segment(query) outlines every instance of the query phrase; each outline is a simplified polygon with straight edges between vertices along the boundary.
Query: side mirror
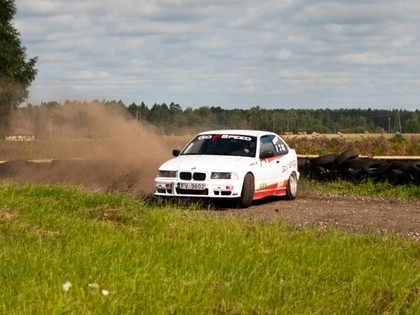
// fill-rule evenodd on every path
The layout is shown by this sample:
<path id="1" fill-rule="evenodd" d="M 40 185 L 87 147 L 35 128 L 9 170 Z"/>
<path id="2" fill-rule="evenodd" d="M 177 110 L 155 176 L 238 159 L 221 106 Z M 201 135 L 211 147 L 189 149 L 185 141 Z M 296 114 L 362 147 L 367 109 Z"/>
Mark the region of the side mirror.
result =
<path id="1" fill-rule="evenodd" d="M 267 151 L 262 151 L 260 155 L 260 158 L 270 158 L 274 156 L 274 152 L 271 150 L 265 150 Z"/>
<path id="2" fill-rule="evenodd" d="M 179 156 L 180 152 L 180 150 L 178 149 L 173 149 L 172 151 L 172 155 L 175 157 Z"/>

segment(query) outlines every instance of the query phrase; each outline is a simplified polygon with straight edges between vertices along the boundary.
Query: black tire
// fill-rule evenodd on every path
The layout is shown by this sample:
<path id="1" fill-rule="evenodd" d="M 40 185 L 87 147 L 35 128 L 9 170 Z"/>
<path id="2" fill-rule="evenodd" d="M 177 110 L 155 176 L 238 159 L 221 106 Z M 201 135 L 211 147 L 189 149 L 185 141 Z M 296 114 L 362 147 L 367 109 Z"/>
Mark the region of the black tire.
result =
<path id="1" fill-rule="evenodd" d="M 298 158 L 298 171 L 300 172 L 301 176 L 306 177 L 310 175 L 310 166 L 311 168 L 310 159 L 308 158 Z"/>
<path id="2" fill-rule="evenodd" d="M 366 163 L 369 163 L 369 160 L 359 159 L 360 158 L 356 158 L 352 159 L 344 160 L 340 166 L 341 173 L 343 176 L 345 178 L 352 181 L 361 179 L 365 173 L 364 171 L 364 167 Z"/>
<path id="3" fill-rule="evenodd" d="M 391 168 L 394 170 L 400 170 L 408 173 L 410 166 L 409 162 L 405 161 L 392 161 L 391 164 Z"/>
<path id="4" fill-rule="evenodd" d="M 293 200 L 297 197 L 298 189 L 298 181 L 297 176 L 295 172 L 292 172 L 290 176 L 289 177 L 287 186 L 286 191 L 286 195 L 289 200 Z"/>
<path id="5" fill-rule="evenodd" d="M 338 175 L 338 173 L 337 169 L 323 166 L 312 166 L 311 168 L 310 177 L 317 180 L 322 181 L 327 181 L 336 179 Z"/>
<path id="6" fill-rule="evenodd" d="M 324 155 L 311 159 L 310 161 L 311 165 L 321 166 L 325 166 L 334 164 L 335 160 L 336 160 L 337 156 L 336 154 L 326 154 L 328 155 Z"/>
<path id="7" fill-rule="evenodd" d="M 339 166 L 345 161 L 354 159 L 358 157 L 358 155 L 356 151 L 352 149 L 349 149 L 339 154 L 335 160 L 335 163 Z"/>
<path id="8" fill-rule="evenodd" d="M 251 173 L 247 173 L 244 178 L 241 195 L 238 199 L 237 202 L 237 207 L 240 208 L 248 208 L 252 203 L 255 190 L 255 182 L 254 177 Z"/>
<path id="9" fill-rule="evenodd" d="M 379 166 L 377 172 L 378 170 L 378 174 L 379 174 L 383 177 L 385 176 L 386 177 L 389 173 L 391 166 L 392 165 L 388 162 L 385 162 L 385 163 Z"/>
<path id="10" fill-rule="evenodd" d="M 392 166 L 391 165 L 390 171 L 388 175 L 389 179 L 390 182 L 397 185 L 406 184 L 412 181 L 411 180 L 411 179 L 408 172 L 400 169 L 398 168 L 392 168 Z"/>
<path id="11" fill-rule="evenodd" d="M 379 160 L 367 160 L 364 166 L 364 170 L 369 176 L 373 176 L 382 175 L 382 165 L 386 163 L 386 162 Z"/>
<path id="12" fill-rule="evenodd" d="M 414 175 L 420 174 L 420 161 L 414 161 L 409 164 L 409 168 L 411 172 L 411 173 L 416 174 Z"/>
<path id="13" fill-rule="evenodd" d="M 352 169 L 359 169 L 363 170 L 365 166 L 366 163 L 370 161 L 369 160 L 359 159 L 348 159 L 341 164 L 341 169 L 345 170 Z"/>
<path id="14" fill-rule="evenodd" d="M 411 172 L 414 183 L 419 184 L 420 184 L 420 161 L 415 161 L 410 163 L 410 172 Z"/>
<path id="15" fill-rule="evenodd" d="M 346 170 L 345 175 L 348 175 L 346 176 L 350 178 L 348 179 L 354 179 L 358 178 L 363 175 L 363 170 L 361 169 L 356 169 L 350 168 Z"/>

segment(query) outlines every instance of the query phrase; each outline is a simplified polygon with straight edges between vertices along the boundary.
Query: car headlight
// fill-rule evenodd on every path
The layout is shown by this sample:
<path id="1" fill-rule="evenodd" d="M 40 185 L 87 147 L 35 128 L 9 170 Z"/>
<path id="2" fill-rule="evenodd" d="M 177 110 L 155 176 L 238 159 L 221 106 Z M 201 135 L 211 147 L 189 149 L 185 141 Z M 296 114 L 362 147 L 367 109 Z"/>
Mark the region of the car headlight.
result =
<path id="1" fill-rule="evenodd" d="M 211 175 L 211 179 L 238 179 L 238 177 L 236 173 L 232 172 L 212 172 Z"/>
<path id="2" fill-rule="evenodd" d="M 176 178 L 177 176 L 177 171 L 160 170 L 159 169 L 157 177 L 158 176 L 159 177 Z"/>

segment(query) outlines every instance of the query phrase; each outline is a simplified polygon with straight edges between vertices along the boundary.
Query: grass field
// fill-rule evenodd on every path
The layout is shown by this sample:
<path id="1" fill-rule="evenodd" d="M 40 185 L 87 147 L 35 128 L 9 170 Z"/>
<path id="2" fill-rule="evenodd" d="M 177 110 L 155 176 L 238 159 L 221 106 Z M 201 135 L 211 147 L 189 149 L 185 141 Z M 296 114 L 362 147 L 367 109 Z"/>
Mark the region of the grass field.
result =
<path id="1" fill-rule="evenodd" d="M 158 207 L 145 200 L 126 195 L 84 192 L 75 188 L 30 185 L 19 187 L 3 183 L 0 187 L 0 265 L 0 314 L 416 314 L 420 308 L 420 246 L 418 242 L 389 234 L 380 236 L 367 234 L 357 235 L 334 229 L 324 230 L 294 227 L 280 221 L 270 224 L 236 218 L 222 218 L 214 211 L 196 208 L 178 208 L 168 205 Z"/>

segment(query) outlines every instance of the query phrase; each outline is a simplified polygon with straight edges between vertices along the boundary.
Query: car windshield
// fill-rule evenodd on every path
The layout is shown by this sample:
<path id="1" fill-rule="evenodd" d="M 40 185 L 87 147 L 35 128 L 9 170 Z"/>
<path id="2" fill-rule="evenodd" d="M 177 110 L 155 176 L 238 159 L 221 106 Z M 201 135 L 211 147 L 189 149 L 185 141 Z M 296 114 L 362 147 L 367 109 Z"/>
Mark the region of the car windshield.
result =
<path id="1" fill-rule="evenodd" d="M 199 135 L 188 144 L 181 154 L 184 155 L 219 155 L 242 156 L 255 157 L 256 137 L 233 134 L 207 134 L 203 135 Z"/>

